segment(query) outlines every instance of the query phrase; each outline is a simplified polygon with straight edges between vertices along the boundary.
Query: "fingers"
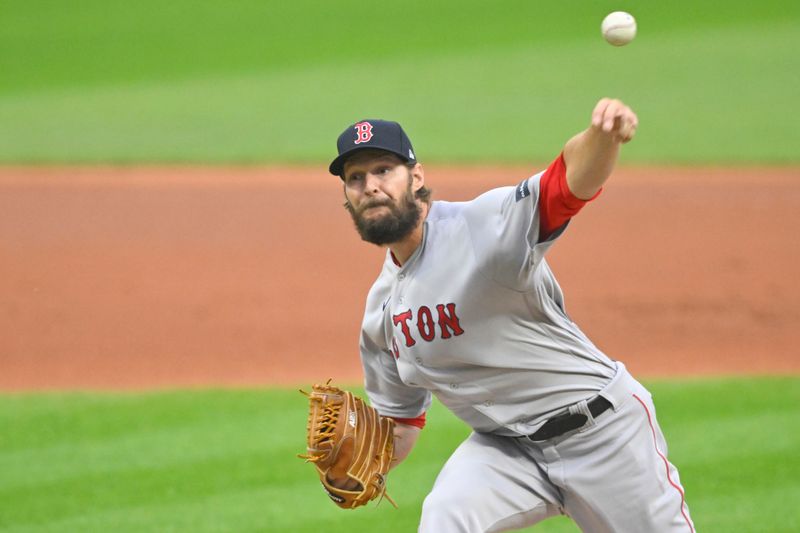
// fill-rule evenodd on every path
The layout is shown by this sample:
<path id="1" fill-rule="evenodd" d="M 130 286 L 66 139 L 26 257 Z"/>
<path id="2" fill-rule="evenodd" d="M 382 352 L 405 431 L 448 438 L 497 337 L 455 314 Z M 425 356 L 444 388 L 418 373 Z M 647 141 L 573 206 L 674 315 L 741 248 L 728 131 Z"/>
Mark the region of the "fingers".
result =
<path id="1" fill-rule="evenodd" d="M 598 128 L 602 127 L 604 119 L 604 114 L 606 109 L 612 100 L 608 98 L 602 98 L 596 105 L 592 113 L 592 127 Z"/>
<path id="2" fill-rule="evenodd" d="M 638 126 L 638 118 L 632 110 L 620 100 L 607 98 L 603 98 L 597 104 L 592 113 L 592 127 L 606 134 L 610 134 L 616 142 L 626 143 L 632 139 Z"/>
<path id="3" fill-rule="evenodd" d="M 636 130 L 638 126 L 638 120 L 635 114 L 632 115 L 632 120 L 626 120 L 622 121 L 617 134 L 617 138 L 623 143 L 627 143 L 634 137 Z"/>

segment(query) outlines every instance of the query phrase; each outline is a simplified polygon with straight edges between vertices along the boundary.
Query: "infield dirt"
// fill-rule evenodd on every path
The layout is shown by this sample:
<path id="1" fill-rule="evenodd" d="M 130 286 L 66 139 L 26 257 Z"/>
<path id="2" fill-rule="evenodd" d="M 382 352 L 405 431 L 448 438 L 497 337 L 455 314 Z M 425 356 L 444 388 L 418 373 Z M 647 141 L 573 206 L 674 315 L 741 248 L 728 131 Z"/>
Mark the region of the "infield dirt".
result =
<path id="1" fill-rule="evenodd" d="M 339 382 L 360 382 L 357 342 L 364 298 L 383 261 L 384 251 L 360 241 L 342 205 L 341 183 L 321 166 L 313 168 L 0 168 L 0 390 L 113 389 L 188 386 L 252 386 L 307 383 L 333 377 Z M 800 372 L 800 168 L 698 169 L 626 167 L 618 170 L 599 199 L 586 207 L 551 251 L 548 259 L 566 295 L 567 311 L 596 344 L 613 358 L 622 360 L 639 377 Z M 427 181 L 437 199 L 466 200 L 493 186 L 516 184 L 536 169 L 426 166 Z"/>

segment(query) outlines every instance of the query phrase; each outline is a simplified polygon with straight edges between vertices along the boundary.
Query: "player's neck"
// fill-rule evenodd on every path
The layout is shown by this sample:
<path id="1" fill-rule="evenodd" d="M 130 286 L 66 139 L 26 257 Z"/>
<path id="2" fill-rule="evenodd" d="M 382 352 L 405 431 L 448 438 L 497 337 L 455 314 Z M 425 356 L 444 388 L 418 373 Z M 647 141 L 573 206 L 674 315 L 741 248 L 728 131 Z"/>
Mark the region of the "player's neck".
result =
<path id="1" fill-rule="evenodd" d="M 401 266 L 413 255 L 422 242 L 424 223 L 429 210 L 429 205 L 423 202 L 422 209 L 422 213 L 418 224 L 406 238 L 388 245 L 396 262 Z"/>

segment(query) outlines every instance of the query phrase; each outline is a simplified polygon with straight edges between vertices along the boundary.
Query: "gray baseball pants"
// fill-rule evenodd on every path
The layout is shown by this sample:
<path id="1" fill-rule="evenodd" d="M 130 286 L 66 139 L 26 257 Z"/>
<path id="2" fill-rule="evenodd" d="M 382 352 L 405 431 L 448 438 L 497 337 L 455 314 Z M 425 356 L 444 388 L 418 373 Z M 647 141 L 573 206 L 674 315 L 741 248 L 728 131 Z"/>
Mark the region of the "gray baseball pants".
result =
<path id="1" fill-rule="evenodd" d="M 667 445 L 656 420 L 656 414 L 650 393 L 630 375 L 622 363 L 618 363 L 618 373 L 600 393 L 613 406 L 594 419 L 583 401 L 571 407 L 570 411 L 588 414 L 588 421 L 583 427 L 546 441 L 534 442 L 525 437 L 519 438 L 473 433 L 459 446 L 444 466 L 424 503 L 419 531 L 425 533 L 467 533 L 508 531 L 533 525 L 549 517 L 560 514 L 569 515 L 584 532 L 634 533 L 695 532 L 677 470 L 667 459 Z"/>

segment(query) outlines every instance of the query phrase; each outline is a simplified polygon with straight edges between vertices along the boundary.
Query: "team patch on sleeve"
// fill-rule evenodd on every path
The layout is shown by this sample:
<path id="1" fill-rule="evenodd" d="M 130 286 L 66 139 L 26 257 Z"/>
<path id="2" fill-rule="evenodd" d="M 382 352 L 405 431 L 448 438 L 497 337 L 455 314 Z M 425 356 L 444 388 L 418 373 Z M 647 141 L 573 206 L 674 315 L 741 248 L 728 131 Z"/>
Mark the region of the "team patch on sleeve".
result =
<path id="1" fill-rule="evenodd" d="M 524 198 L 530 197 L 530 193 L 528 183 L 528 179 L 524 179 L 516 188 L 516 200 L 517 202 Z"/>

